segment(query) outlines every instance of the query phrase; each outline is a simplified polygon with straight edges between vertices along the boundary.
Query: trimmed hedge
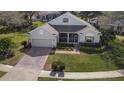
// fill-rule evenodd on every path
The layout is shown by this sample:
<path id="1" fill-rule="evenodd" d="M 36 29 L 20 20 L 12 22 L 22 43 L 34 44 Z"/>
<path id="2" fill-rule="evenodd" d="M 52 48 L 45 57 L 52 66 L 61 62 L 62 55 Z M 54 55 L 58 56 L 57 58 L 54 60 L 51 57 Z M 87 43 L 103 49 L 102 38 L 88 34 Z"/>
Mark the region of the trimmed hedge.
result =
<path id="1" fill-rule="evenodd" d="M 80 51 L 88 53 L 100 53 L 104 51 L 105 50 L 103 46 L 102 48 L 100 44 L 80 44 L 80 46 L 79 47 Z"/>
<path id="2" fill-rule="evenodd" d="M 74 46 L 73 44 L 62 43 L 58 43 L 57 47 L 58 49 L 69 50 L 73 50 Z"/>

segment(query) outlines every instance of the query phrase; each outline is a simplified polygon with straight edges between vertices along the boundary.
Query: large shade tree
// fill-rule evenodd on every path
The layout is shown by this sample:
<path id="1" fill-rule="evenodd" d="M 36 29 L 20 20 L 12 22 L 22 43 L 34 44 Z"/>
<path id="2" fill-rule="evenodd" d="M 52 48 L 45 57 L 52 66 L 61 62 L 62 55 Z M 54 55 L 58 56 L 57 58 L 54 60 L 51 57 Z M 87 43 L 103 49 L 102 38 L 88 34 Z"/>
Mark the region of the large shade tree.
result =
<path id="1" fill-rule="evenodd" d="M 28 25 L 32 25 L 32 19 L 33 15 L 34 15 L 38 12 L 34 11 L 24 11 L 22 12 L 24 15 L 24 19 L 30 24 Z"/>
<path id="2" fill-rule="evenodd" d="M 24 19 L 23 17 L 23 14 L 19 12 L 15 11 L 1 11 L 0 14 L 0 25 L 10 26 L 15 25 L 21 24 L 26 21 Z"/>
<path id="3" fill-rule="evenodd" d="M 80 11 L 78 14 L 81 18 L 86 20 L 86 21 L 91 18 L 99 16 L 103 14 L 101 11 Z"/>

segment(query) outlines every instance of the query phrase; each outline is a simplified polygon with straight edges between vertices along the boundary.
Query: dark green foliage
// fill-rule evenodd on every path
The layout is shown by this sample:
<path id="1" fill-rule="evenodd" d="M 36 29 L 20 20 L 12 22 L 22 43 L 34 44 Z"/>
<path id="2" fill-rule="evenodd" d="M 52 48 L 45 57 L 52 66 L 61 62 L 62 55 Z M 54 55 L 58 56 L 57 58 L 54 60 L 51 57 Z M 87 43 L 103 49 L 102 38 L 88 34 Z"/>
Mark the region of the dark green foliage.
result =
<path id="1" fill-rule="evenodd" d="M 57 47 L 58 49 L 69 50 L 73 50 L 74 46 L 73 44 L 62 43 L 58 43 Z"/>
<path id="2" fill-rule="evenodd" d="M 7 50 L 5 51 L 1 51 L 0 53 L 0 57 L 3 58 L 9 58 L 15 56 L 15 52 L 11 50 Z"/>
<path id="3" fill-rule="evenodd" d="M 3 34 L 7 33 L 7 26 L 1 26 L 0 24 L 0 34 L 2 34 L 5 33 Z"/>
<path id="4" fill-rule="evenodd" d="M 106 46 L 107 47 L 109 42 L 114 40 L 116 37 L 115 33 L 113 32 L 115 31 L 109 30 L 107 31 L 102 31 L 101 42 L 101 44 Z"/>
<path id="5" fill-rule="evenodd" d="M 90 54 L 94 53 L 92 54 L 96 53 L 100 53 L 104 52 L 105 48 L 104 50 L 104 46 L 103 48 L 100 44 L 94 44 L 90 45 L 86 44 L 80 44 L 79 48 L 81 52 L 82 51 Z"/>
<path id="6" fill-rule="evenodd" d="M 0 51 L 5 51 L 11 49 L 13 46 L 14 48 L 14 43 L 12 42 L 10 38 L 4 38 L 0 39 Z"/>
<path id="7" fill-rule="evenodd" d="M 59 61 L 55 61 L 57 62 L 53 62 L 52 65 L 52 71 L 59 71 L 57 72 L 61 71 L 60 72 L 64 70 L 65 68 L 65 64 Z"/>
<path id="8" fill-rule="evenodd" d="M 29 28 L 31 30 L 35 29 L 36 27 L 37 29 L 37 26 L 31 25 L 27 28 Z"/>
<path id="9" fill-rule="evenodd" d="M 22 46 L 23 44 L 24 48 L 31 48 L 31 43 L 29 43 L 26 41 L 22 41 L 21 44 Z"/>
<path id="10" fill-rule="evenodd" d="M 25 49 L 27 46 L 27 41 L 22 41 L 21 44 L 22 45 L 23 45 Z"/>
<path id="11" fill-rule="evenodd" d="M 74 45 L 72 44 L 62 43 L 58 43 L 58 47 L 74 47 Z"/>
<path id="12" fill-rule="evenodd" d="M 107 52 L 106 50 L 106 52 L 102 54 L 102 57 L 110 61 L 115 63 L 115 65 L 116 65 L 120 68 L 124 68 L 124 50 L 123 46 L 116 41 L 111 41 L 111 43 L 110 41 L 108 45 L 109 47 Z"/>
<path id="13" fill-rule="evenodd" d="M 15 55 L 13 50 L 11 49 L 13 49 L 15 45 L 14 44 L 11 40 L 10 38 L 4 38 L 0 39 L 0 57 L 5 57 L 5 58 L 14 56 Z"/>

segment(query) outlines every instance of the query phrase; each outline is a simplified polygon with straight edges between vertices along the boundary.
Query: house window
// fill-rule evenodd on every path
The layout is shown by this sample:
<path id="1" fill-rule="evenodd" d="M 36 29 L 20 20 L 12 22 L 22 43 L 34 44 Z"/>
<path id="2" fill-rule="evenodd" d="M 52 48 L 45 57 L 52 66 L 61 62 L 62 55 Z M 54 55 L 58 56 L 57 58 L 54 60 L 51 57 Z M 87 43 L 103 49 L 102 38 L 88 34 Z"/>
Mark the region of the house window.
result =
<path id="1" fill-rule="evenodd" d="M 69 42 L 76 42 L 74 43 L 78 42 L 78 35 L 75 33 L 69 33 Z"/>
<path id="2" fill-rule="evenodd" d="M 86 36 L 85 39 L 86 42 L 89 43 L 93 43 L 94 39 L 94 37 L 92 36 Z"/>
<path id="3" fill-rule="evenodd" d="M 59 33 L 59 41 L 62 42 L 67 42 L 67 33 Z"/>
<path id="4" fill-rule="evenodd" d="M 66 23 L 69 21 L 68 18 L 63 18 L 63 22 Z"/>

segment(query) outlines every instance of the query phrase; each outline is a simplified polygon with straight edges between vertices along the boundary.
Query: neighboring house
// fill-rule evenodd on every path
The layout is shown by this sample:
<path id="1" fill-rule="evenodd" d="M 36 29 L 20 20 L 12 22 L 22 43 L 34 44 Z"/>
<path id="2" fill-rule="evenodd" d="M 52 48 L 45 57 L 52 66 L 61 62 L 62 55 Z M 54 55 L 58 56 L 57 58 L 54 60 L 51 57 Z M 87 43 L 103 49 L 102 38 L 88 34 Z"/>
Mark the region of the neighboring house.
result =
<path id="1" fill-rule="evenodd" d="M 50 21 L 42 26 L 39 27 L 30 32 L 29 31 L 29 35 L 30 41 L 33 47 L 56 47 L 58 42 L 69 43 L 77 44 L 82 43 L 99 43 L 100 41 L 100 36 L 101 34 L 97 29 L 87 22 L 70 13 L 71 12 L 67 12 L 58 17 Z"/>
<path id="2" fill-rule="evenodd" d="M 124 19 L 116 19 L 118 20 L 114 20 L 110 23 L 112 24 L 108 24 L 112 27 L 112 30 L 118 34 L 123 34 L 124 36 Z"/>
<path id="3" fill-rule="evenodd" d="M 57 11 L 40 11 L 36 13 L 35 12 L 35 16 L 34 14 L 32 18 L 34 20 L 39 20 L 47 22 L 59 16 L 61 14 Z"/>

